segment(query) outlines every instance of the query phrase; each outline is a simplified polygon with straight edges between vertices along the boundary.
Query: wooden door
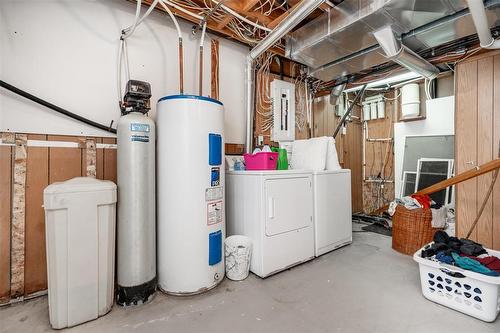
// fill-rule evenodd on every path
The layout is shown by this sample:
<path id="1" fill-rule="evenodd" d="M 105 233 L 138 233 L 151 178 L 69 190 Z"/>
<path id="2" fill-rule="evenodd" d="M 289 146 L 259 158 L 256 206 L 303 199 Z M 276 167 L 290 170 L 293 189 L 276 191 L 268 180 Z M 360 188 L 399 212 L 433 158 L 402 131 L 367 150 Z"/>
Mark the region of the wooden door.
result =
<path id="1" fill-rule="evenodd" d="M 493 51 L 469 59 L 465 62 L 458 64 L 455 71 L 456 93 L 455 125 L 456 143 L 455 151 L 456 161 L 456 172 L 460 173 L 487 162 L 498 156 L 500 147 L 500 51 Z M 492 180 L 492 174 L 490 173 L 467 181 L 456 186 L 456 228 L 458 237 L 465 237 L 471 226 L 485 197 Z M 486 247 L 500 250 L 500 182 L 496 183 L 492 196 L 488 200 L 482 215 L 476 227 L 471 234 L 471 239 L 478 241 Z"/>

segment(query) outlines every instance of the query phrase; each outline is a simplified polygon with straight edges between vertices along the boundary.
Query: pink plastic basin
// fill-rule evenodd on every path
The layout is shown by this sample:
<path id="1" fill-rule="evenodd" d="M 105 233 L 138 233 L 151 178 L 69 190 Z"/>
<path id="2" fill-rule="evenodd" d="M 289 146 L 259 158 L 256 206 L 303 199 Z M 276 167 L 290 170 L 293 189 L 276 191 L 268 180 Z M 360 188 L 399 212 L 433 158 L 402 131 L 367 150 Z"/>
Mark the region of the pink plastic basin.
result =
<path id="1" fill-rule="evenodd" d="M 246 164 L 246 170 L 276 170 L 278 158 L 279 153 L 275 152 L 260 152 L 255 154 L 244 154 L 245 166 Z"/>

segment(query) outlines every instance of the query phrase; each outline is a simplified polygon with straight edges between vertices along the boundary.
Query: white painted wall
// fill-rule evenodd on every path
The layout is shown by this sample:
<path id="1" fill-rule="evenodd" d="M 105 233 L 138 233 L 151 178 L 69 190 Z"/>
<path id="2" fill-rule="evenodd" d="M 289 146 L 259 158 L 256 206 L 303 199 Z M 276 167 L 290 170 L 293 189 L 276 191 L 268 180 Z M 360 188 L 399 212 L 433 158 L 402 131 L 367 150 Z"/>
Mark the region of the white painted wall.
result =
<path id="1" fill-rule="evenodd" d="M 394 124 L 395 160 L 395 195 L 398 199 L 401 195 L 402 172 L 405 144 L 405 140 L 407 136 L 420 136 L 443 135 L 454 135 L 454 96 L 449 96 L 426 101 L 426 119 L 417 121 L 405 122 L 398 122 Z"/>
<path id="2" fill-rule="evenodd" d="M 134 22 L 135 3 L 123 0 L 64 0 L 54 1 L 2 0 L 0 4 L 0 79 L 73 112 L 104 124 L 114 120 L 115 124 L 120 114 L 117 104 L 118 95 L 116 82 L 118 41 L 120 30 Z M 178 70 L 177 35 L 173 24 L 165 13 L 153 12 L 128 41 L 131 78 L 151 82 L 153 92 L 151 117 L 156 118 L 156 102 L 160 97 L 178 93 Z M 62 116 L 0 88 L 0 131 L 77 135 L 107 135 L 106 133 Z M 244 143 L 245 129 L 244 103 L 245 59 L 248 47 L 225 40 L 220 40 L 220 99 L 225 105 L 225 120 L 226 142 Z M 191 31 L 192 24 L 180 21 L 184 39 L 185 79 L 185 93 L 197 94 L 198 84 L 198 36 L 192 36 Z M 210 35 L 205 41 L 204 74 L 204 96 L 210 95 Z"/>

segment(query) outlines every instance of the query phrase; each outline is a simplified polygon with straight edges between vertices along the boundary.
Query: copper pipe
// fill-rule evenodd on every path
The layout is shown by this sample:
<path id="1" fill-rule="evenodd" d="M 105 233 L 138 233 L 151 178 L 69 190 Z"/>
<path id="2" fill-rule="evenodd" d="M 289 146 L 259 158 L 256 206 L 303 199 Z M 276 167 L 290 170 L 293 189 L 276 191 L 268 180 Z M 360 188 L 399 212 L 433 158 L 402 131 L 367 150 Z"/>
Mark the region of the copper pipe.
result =
<path id="1" fill-rule="evenodd" d="M 202 96 L 203 78 L 203 46 L 200 46 L 199 61 L 199 96 Z"/>
<path id="2" fill-rule="evenodd" d="M 181 96 L 183 93 L 183 87 L 184 83 L 183 76 L 184 72 L 183 67 L 183 45 L 182 38 L 179 38 L 179 77 L 180 75 L 179 82 L 179 89 Z"/>

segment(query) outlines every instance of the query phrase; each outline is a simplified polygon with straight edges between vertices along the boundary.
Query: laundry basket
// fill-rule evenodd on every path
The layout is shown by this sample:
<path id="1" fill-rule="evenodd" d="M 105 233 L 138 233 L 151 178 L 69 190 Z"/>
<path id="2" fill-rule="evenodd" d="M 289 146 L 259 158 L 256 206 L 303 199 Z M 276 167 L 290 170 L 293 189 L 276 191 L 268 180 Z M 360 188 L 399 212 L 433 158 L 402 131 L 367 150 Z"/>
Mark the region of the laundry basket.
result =
<path id="1" fill-rule="evenodd" d="M 229 279 L 237 281 L 244 280 L 248 276 L 249 272 L 252 247 L 252 243 L 251 239 L 245 236 L 237 235 L 229 236 L 225 241 L 225 259 L 226 275 Z"/>
<path id="2" fill-rule="evenodd" d="M 487 322 L 491 322 L 495 320 L 500 310 L 500 277 L 494 277 L 462 269 L 458 267 L 426 259 L 421 257 L 421 252 L 422 248 L 415 253 L 413 258 L 419 265 L 422 292 L 424 297 L 432 301 L 477 318 Z M 488 253 L 493 256 L 500 257 L 500 251 L 496 251 L 487 249 Z"/>
<path id="3" fill-rule="evenodd" d="M 398 205 L 392 219 L 392 248 L 399 252 L 407 255 L 411 255 L 420 248 L 433 240 L 433 236 L 436 231 L 442 229 L 433 228 L 431 223 L 432 219 L 432 213 L 430 209 L 416 209 L 410 210 L 401 205 Z"/>

